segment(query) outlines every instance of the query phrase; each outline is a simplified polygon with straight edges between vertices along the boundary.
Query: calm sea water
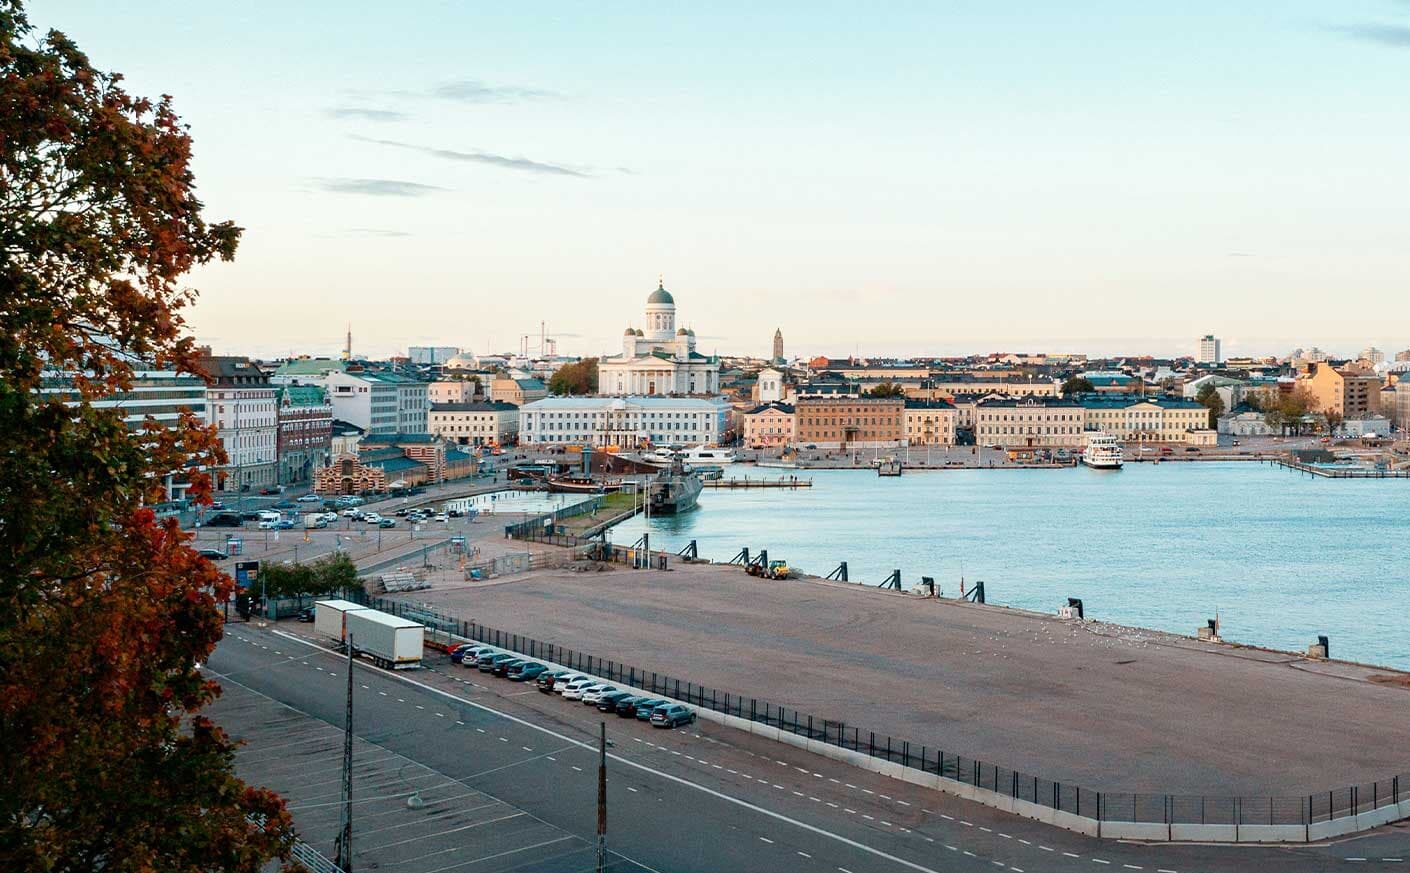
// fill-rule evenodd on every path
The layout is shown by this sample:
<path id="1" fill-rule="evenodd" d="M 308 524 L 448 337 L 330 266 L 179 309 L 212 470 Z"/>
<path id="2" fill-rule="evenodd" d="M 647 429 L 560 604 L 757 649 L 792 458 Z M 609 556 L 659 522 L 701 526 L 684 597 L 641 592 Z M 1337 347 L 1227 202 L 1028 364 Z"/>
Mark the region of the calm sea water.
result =
<path id="1" fill-rule="evenodd" d="M 958 594 L 960 578 L 984 581 L 989 601 L 1053 613 L 1070 596 L 1083 598 L 1088 617 L 1190 634 L 1218 611 L 1225 639 L 1299 651 L 1325 633 L 1336 657 L 1410 669 L 1410 480 L 1319 480 L 1257 463 L 1131 464 L 1121 471 L 1037 470 L 908 471 L 902 478 L 880 478 L 870 471 L 807 471 L 816 484 L 811 490 L 704 491 L 696 511 L 649 520 L 653 547 L 678 549 L 695 538 L 702 557 L 728 561 L 745 545 L 820 576 L 847 560 L 852 581 L 875 585 L 899 567 L 906 588 L 932 575 L 948 597 Z M 613 529 L 613 542 L 632 543 L 648 526 L 640 516 Z M 727 476 L 781 473 L 741 465 L 726 471 Z"/>

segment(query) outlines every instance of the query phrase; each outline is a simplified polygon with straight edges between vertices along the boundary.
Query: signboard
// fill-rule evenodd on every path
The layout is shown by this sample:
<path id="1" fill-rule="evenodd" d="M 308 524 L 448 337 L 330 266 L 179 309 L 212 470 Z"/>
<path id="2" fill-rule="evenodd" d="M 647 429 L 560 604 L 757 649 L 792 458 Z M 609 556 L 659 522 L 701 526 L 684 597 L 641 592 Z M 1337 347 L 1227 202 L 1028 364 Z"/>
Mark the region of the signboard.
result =
<path id="1" fill-rule="evenodd" d="M 259 565 L 258 561 L 236 562 L 234 576 L 237 587 L 243 589 L 249 587 L 258 580 Z"/>

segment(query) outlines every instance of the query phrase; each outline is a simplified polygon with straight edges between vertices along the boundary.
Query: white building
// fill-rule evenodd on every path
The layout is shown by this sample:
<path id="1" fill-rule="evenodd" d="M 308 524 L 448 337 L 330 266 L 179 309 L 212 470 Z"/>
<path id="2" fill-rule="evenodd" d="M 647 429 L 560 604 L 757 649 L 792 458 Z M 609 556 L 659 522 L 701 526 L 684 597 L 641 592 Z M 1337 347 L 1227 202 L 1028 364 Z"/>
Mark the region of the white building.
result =
<path id="1" fill-rule="evenodd" d="M 635 396 L 620 397 L 550 397 L 527 404 L 520 409 L 519 440 L 522 445 L 567 444 L 620 447 L 633 449 L 647 445 L 664 446 L 688 446 L 716 444 L 725 430 L 729 406 L 723 399 Z"/>
<path id="2" fill-rule="evenodd" d="M 214 479 L 217 490 L 230 492 L 258 490 L 277 485 L 278 414 L 274 389 L 266 374 L 244 357 L 214 356 L 201 359 L 200 364 L 207 377 L 206 398 L 206 415 L 208 423 L 215 425 L 227 456 L 227 465 L 216 472 Z"/>
<path id="3" fill-rule="evenodd" d="M 606 395 L 712 395 L 718 393 L 720 365 L 717 358 L 696 352 L 696 338 L 693 330 L 676 326 L 676 312 L 673 296 L 659 284 L 647 299 L 644 316 L 646 329 L 627 327 L 623 335 L 622 354 L 599 359 L 599 393 Z"/>
<path id="4" fill-rule="evenodd" d="M 335 418 L 355 425 L 370 434 L 402 433 L 407 434 L 426 434 L 428 430 L 429 401 L 426 383 L 392 373 L 370 372 L 333 372 L 326 375 L 326 386 Z"/>
<path id="5" fill-rule="evenodd" d="M 785 394 L 786 390 L 783 372 L 773 368 L 765 368 L 758 373 L 757 380 L 758 401 L 762 404 L 780 402 L 786 399 Z"/>
<path id="6" fill-rule="evenodd" d="M 469 402 L 433 403 L 429 413 L 429 434 L 445 437 L 446 441 L 461 445 L 504 445 L 513 444 L 517 438 L 520 408 L 510 403 L 482 401 Z"/>
<path id="7" fill-rule="evenodd" d="M 1195 363 L 1216 364 L 1222 363 L 1221 344 L 1220 339 L 1213 335 L 1205 335 L 1198 340 L 1198 352 Z"/>
<path id="8" fill-rule="evenodd" d="M 408 358 L 412 364 L 421 365 L 442 365 L 452 358 L 458 356 L 461 351 L 459 347 L 441 346 L 410 346 L 408 350 Z"/>

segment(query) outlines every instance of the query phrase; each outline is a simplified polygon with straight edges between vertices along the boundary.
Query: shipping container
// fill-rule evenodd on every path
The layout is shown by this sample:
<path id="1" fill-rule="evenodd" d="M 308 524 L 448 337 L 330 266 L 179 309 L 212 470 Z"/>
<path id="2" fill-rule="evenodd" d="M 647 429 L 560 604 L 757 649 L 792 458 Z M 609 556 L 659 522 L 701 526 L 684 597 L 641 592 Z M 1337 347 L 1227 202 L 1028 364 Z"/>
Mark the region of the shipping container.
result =
<path id="1" fill-rule="evenodd" d="M 368 609 L 364 605 L 349 601 L 334 599 L 315 602 L 315 612 L 314 629 L 320 635 L 341 645 L 343 641 L 343 613 Z"/>
<path id="2" fill-rule="evenodd" d="M 379 666 L 395 669 L 408 669 L 420 666 L 424 639 L 424 628 L 420 624 L 369 608 L 347 612 L 347 633 L 356 654 L 366 656 Z"/>

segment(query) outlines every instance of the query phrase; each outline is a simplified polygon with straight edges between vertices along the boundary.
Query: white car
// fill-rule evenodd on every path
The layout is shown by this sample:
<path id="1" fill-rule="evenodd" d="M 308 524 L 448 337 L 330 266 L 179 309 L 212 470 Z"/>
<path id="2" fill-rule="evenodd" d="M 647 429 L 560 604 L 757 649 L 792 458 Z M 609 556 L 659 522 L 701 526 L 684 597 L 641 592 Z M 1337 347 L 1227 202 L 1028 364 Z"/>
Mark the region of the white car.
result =
<path id="1" fill-rule="evenodd" d="M 568 683 L 564 688 L 562 695 L 565 700 L 581 700 L 585 691 L 594 687 L 600 687 L 596 680 L 585 678 L 578 678 Z"/>
<path id="2" fill-rule="evenodd" d="M 364 515 L 362 520 L 370 524 L 377 524 L 381 522 L 382 518 L 379 513 L 373 512 Z"/>
<path id="3" fill-rule="evenodd" d="M 552 690 L 558 694 L 563 694 L 568 684 L 586 678 L 578 674 L 569 674 L 558 677 L 555 681 Z"/>
<path id="4" fill-rule="evenodd" d="M 321 517 L 330 522 L 336 522 L 339 517 L 337 512 L 331 511 L 323 512 Z"/>
<path id="5" fill-rule="evenodd" d="M 584 704 L 594 705 L 598 703 L 600 699 L 604 694 L 608 694 L 617 691 L 616 687 L 606 684 L 600 684 L 591 686 L 584 690 L 581 699 Z"/>
<path id="6" fill-rule="evenodd" d="M 472 668 L 477 667 L 479 657 L 497 653 L 493 647 L 481 645 L 477 645 L 469 649 L 463 657 L 461 663 L 464 666 Z"/>
<path id="7" fill-rule="evenodd" d="M 354 508 L 347 508 L 342 511 L 342 516 L 350 518 L 360 518 L 362 514 L 361 510 Z"/>
<path id="8" fill-rule="evenodd" d="M 440 513 L 435 515 L 434 520 L 438 522 L 448 522 L 449 516 L 445 513 Z"/>
<path id="9" fill-rule="evenodd" d="M 297 502 L 321 502 L 323 498 L 316 494 L 307 494 L 297 498 Z"/>

